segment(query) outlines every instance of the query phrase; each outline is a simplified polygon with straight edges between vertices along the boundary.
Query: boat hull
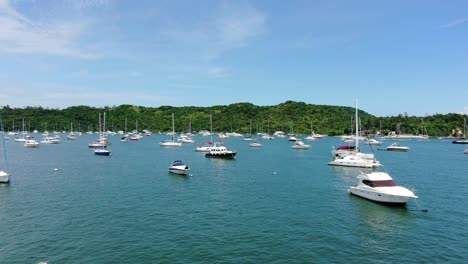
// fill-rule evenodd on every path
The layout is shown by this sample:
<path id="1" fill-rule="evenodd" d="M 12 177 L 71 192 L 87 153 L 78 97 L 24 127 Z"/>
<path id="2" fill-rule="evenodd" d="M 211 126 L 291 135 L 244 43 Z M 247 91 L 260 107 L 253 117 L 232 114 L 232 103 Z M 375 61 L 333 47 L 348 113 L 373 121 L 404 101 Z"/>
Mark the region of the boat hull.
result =
<path id="1" fill-rule="evenodd" d="M 205 157 L 209 158 L 213 158 L 230 159 L 234 159 L 236 155 L 236 152 L 232 152 L 228 153 L 207 153 L 206 152 Z"/>
<path id="2" fill-rule="evenodd" d="M 411 198 L 412 197 L 396 195 L 391 195 L 363 189 L 354 187 L 350 187 L 349 192 L 350 193 L 363 198 L 373 201 L 381 203 L 396 205 L 405 205 Z"/>
<path id="3" fill-rule="evenodd" d="M 169 168 L 168 172 L 173 174 L 182 175 L 189 175 L 189 170 L 187 169 L 170 168 Z"/>
<path id="4" fill-rule="evenodd" d="M 458 139 L 460 140 L 455 140 L 451 142 L 454 144 L 468 144 L 468 139 Z"/>
<path id="5" fill-rule="evenodd" d="M 7 173 L 3 171 L 0 171 L 0 183 L 9 183 L 10 179 L 10 174 Z"/>
<path id="6" fill-rule="evenodd" d="M 96 155 L 103 156 L 109 156 L 111 155 L 111 151 L 98 149 L 94 151 L 95 156 Z"/>
<path id="7" fill-rule="evenodd" d="M 410 150 L 407 148 L 394 148 L 388 147 L 387 146 L 386 151 L 401 152 L 407 152 Z"/>

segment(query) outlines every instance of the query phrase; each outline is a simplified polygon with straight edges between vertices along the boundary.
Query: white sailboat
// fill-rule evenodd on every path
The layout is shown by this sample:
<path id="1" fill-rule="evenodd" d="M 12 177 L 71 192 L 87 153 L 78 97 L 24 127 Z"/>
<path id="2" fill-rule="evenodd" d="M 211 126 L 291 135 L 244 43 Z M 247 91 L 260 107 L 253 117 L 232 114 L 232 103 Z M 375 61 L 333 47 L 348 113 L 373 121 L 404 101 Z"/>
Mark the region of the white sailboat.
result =
<path id="1" fill-rule="evenodd" d="M 171 147 L 181 147 L 183 143 L 174 141 L 175 130 L 174 125 L 174 113 L 172 113 L 172 127 L 171 140 L 165 140 L 159 143 L 160 146 Z"/>
<path id="2" fill-rule="evenodd" d="M 210 141 L 199 144 L 195 150 L 195 151 L 200 152 L 209 152 L 213 144 L 213 138 L 212 133 L 213 135 L 212 128 L 212 116 L 210 113 L 210 133 L 209 131 L 210 137 Z M 207 134 L 206 132 L 205 134 Z"/>
<path id="3" fill-rule="evenodd" d="M 8 171 L 7 154 L 7 153 L 5 141 L 3 123 L 2 124 L 1 114 L 0 117 L 0 121 L 1 137 L 1 141 L 3 152 L 3 157 L 5 166 Z M 6 171 L 1 168 L 4 166 L 0 167 L 0 183 L 9 183 L 10 179 L 10 174 Z"/>
<path id="4" fill-rule="evenodd" d="M 358 133 L 359 129 L 358 118 L 358 104 L 356 98 L 356 108 L 355 112 L 356 120 L 355 124 L 356 128 L 355 135 L 355 143 L 356 147 L 354 152 L 349 152 L 348 154 L 342 155 L 335 154 L 335 159 L 327 164 L 329 165 L 336 166 L 358 167 L 365 168 L 371 168 L 380 167 L 381 165 L 379 161 L 375 160 L 373 154 L 369 154 L 359 153 L 359 137 Z M 373 158 L 371 159 L 368 158 L 367 155 L 372 155 Z"/>
<path id="5" fill-rule="evenodd" d="M 78 137 L 76 137 L 76 133 L 73 130 L 73 122 L 71 122 L 70 127 L 70 132 L 67 137 L 68 140 L 74 140 Z"/>

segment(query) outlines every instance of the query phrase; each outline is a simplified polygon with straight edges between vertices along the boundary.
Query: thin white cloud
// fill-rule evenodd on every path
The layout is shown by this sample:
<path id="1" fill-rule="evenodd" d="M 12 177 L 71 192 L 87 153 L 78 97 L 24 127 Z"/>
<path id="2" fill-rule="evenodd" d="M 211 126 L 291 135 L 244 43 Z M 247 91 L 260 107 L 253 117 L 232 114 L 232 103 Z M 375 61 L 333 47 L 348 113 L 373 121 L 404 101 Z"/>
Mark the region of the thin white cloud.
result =
<path id="1" fill-rule="evenodd" d="M 217 78 L 224 77 L 227 75 L 227 70 L 225 68 L 221 67 L 213 67 L 208 70 L 208 74 L 213 77 Z"/>
<path id="2" fill-rule="evenodd" d="M 8 0 L 0 0 L 0 53 L 44 54 L 84 58 L 94 58 L 95 55 L 81 51 L 77 46 L 80 35 L 84 33 L 87 23 L 81 22 L 72 23 L 68 22 L 54 24 L 37 22 L 30 19 L 15 10 L 10 4 Z"/>
<path id="3" fill-rule="evenodd" d="M 464 24 L 468 22 L 468 18 L 461 18 L 463 19 L 459 19 L 444 25 L 440 26 L 440 28 L 447 29 L 457 27 Z"/>
<path id="4" fill-rule="evenodd" d="M 468 106 L 465 106 L 464 109 L 464 114 L 468 114 Z"/>
<path id="5" fill-rule="evenodd" d="M 168 56 L 178 58 L 191 59 L 197 61 L 212 61 L 217 59 L 225 53 L 233 49 L 241 48 L 249 45 L 251 40 L 265 32 L 266 22 L 266 15 L 250 5 L 234 3 L 222 5 L 209 15 L 197 17 L 198 20 L 181 23 L 175 21 L 171 21 L 165 25 L 164 29 L 158 32 L 159 42 L 162 48 L 161 56 Z"/>

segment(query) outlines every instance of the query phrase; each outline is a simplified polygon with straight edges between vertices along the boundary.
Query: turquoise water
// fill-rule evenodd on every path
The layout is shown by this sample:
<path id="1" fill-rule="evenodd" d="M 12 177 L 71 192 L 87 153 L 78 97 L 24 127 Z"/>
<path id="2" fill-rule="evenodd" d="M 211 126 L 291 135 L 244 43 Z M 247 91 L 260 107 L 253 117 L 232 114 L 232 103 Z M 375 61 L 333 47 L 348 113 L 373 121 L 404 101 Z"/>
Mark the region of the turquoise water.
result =
<path id="1" fill-rule="evenodd" d="M 1 226 L 0 263 L 36 263 L 43 260 L 52 263 L 153 263 L 157 262 L 196 263 L 216 262 L 221 263 L 290 263 L 299 262 L 322 263 L 425 263 L 468 263 L 468 206 L 468 155 L 463 154 L 463 147 L 444 140 L 400 141 L 412 149 L 407 153 L 376 151 L 378 159 L 385 165 L 381 170 L 390 173 L 398 184 L 415 187 L 419 205 L 412 201 L 404 208 L 395 208 L 374 203 L 348 194 L 348 186 L 357 184 L 355 177 L 361 169 L 331 167 L 326 165 L 331 159 L 331 147 L 340 145 L 339 138 L 328 138 L 312 142 L 312 149 L 304 151 L 290 149 L 291 143 L 283 139 L 263 142 L 264 148 L 248 148 L 248 142 L 235 138 L 225 140 L 227 147 L 239 151 L 236 160 L 209 159 L 194 151 L 196 145 L 188 144 L 180 148 L 162 148 L 157 143 L 168 136 L 153 135 L 138 142 L 120 143 L 117 136 L 112 137 L 112 157 L 95 156 L 87 146 L 96 136 L 83 135 L 75 141 L 62 140 L 59 145 L 42 145 L 37 149 L 29 149 L 12 141 L 6 142 L 12 181 L 9 185 L 0 185 L 0 222 Z M 166 169 L 174 159 L 181 159 L 191 166 L 193 177 L 186 177 L 168 174 Z M 195 142 L 202 142 L 205 138 L 197 137 Z M 383 147 L 390 144 L 394 141 L 385 141 Z"/>

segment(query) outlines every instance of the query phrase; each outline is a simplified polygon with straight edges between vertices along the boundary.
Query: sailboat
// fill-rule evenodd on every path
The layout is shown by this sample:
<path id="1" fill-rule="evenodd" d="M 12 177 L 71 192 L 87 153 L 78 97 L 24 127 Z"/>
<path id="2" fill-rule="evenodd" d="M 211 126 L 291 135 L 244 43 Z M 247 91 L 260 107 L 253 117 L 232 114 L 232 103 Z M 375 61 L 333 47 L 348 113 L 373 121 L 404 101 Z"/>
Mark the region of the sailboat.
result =
<path id="1" fill-rule="evenodd" d="M 73 122 L 71 122 L 70 127 L 70 132 L 68 136 L 67 137 L 68 140 L 75 140 L 76 138 L 76 134 L 73 130 Z"/>
<path id="2" fill-rule="evenodd" d="M 107 145 L 103 144 L 99 146 L 98 146 L 94 149 L 94 153 L 95 155 L 104 156 L 109 156 L 111 155 L 111 151 L 107 149 Z M 99 116 L 100 136 L 100 140 L 107 140 L 107 138 L 105 134 L 106 129 L 105 125 L 106 113 L 104 111 L 102 130 L 101 129 L 101 122 L 100 113 Z"/>
<path id="3" fill-rule="evenodd" d="M 22 137 L 20 138 L 16 138 L 15 137 L 14 142 L 23 142 L 23 143 L 27 141 L 27 138 L 24 136 L 28 133 L 25 133 L 25 129 L 24 118 L 22 120 L 22 131 L 21 133 Z"/>
<path id="4" fill-rule="evenodd" d="M 1 114 L 0 116 L 0 121 L 1 137 L 3 152 L 3 158 L 5 162 L 5 166 L 8 170 L 7 155 L 6 146 L 5 141 L 3 125 L 1 118 Z M 0 183 L 9 183 L 10 179 L 10 174 L 4 170 L 0 167 Z"/>
<path id="5" fill-rule="evenodd" d="M 272 140 L 275 138 L 271 136 L 270 133 L 270 120 L 268 117 L 267 130 L 267 134 L 262 136 L 262 139 L 268 140 Z"/>
<path id="6" fill-rule="evenodd" d="M 249 134 L 245 136 L 244 135 L 243 141 L 256 141 L 254 140 L 256 139 L 252 138 L 251 134 L 252 136 L 252 120 L 250 120 L 250 125 Z"/>
<path id="7" fill-rule="evenodd" d="M 175 130 L 174 125 L 174 113 L 172 113 L 172 127 L 171 140 L 165 140 L 159 143 L 160 146 L 171 147 L 181 147 L 183 143 L 174 141 Z"/>
<path id="8" fill-rule="evenodd" d="M 468 127 L 465 117 L 464 120 L 464 128 L 463 137 L 452 141 L 453 144 L 468 144 L 468 138 L 466 138 Z"/>
<path id="9" fill-rule="evenodd" d="M 316 137 L 314 136 L 315 134 L 313 130 L 312 121 L 311 123 L 311 135 L 306 137 L 305 140 L 316 140 Z"/>
<path id="10" fill-rule="evenodd" d="M 381 166 L 380 162 L 374 159 L 373 154 L 365 154 L 359 153 L 359 138 L 358 109 L 358 104 L 356 98 L 355 122 L 356 131 L 355 132 L 355 145 L 354 151 L 348 153 L 344 155 L 335 154 L 335 159 L 327 164 L 329 165 L 336 166 L 358 167 L 365 168 L 373 168 Z M 372 159 L 365 158 L 365 155 L 372 155 Z"/>
<path id="11" fill-rule="evenodd" d="M 198 146 L 195 150 L 195 151 L 200 152 L 209 152 L 211 147 L 212 147 L 213 142 L 212 129 L 212 116 L 210 113 L 210 136 L 211 140 L 209 142 L 205 142 L 198 145 Z"/>

